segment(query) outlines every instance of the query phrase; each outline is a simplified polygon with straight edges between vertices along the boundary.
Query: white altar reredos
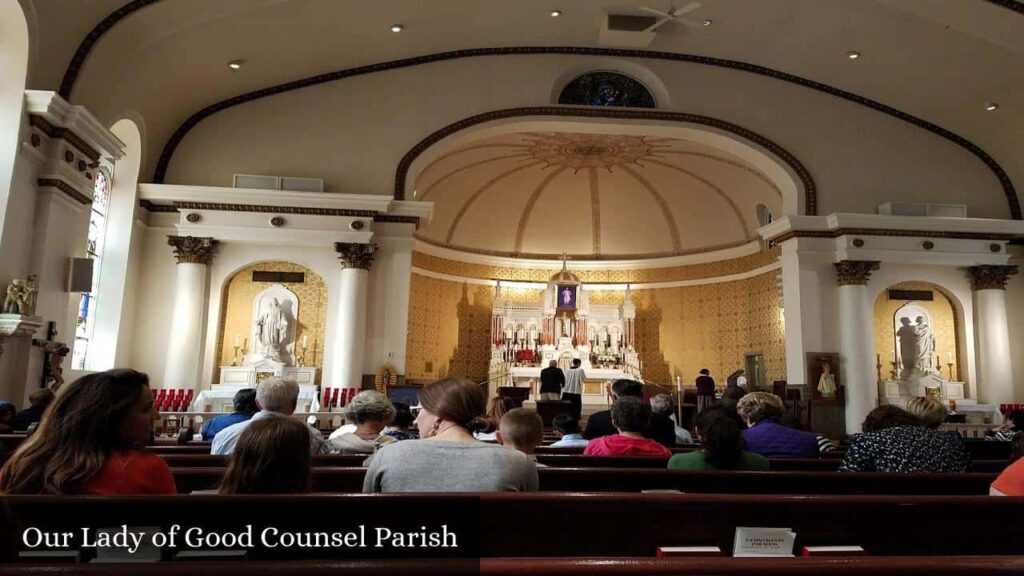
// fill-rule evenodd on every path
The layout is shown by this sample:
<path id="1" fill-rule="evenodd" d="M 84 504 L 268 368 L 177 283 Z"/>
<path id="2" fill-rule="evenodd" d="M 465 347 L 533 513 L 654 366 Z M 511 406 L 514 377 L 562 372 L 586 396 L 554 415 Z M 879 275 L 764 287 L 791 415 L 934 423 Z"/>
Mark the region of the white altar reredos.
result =
<path id="1" fill-rule="evenodd" d="M 980 404 L 974 399 L 967 398 L 964 382 L 951 380 L 952 374 L 947 378 L 942 377 L 941 358 L 936 349 L 936 342 L 932 327 L 932 317 L 928 309 L 918 303 L 910 301 L 898 308 L 893 315 L 893 366 L 889 378 L 880 382 L 879 402 L 903 406 L 912 398 L 926 396 L 936 399 L 960 412 L 967 414 L 969 421 L 980 422 L 992 417 L 995 407 L 988 404 Z M 954 355 L 953 351 L 945 351 L 951 360 Z"/>
<path id="2" fill-rule="evenodd" d="M 576 358 L 580 359 L 587 377 L 583 392 L 583 404 L 604 404 L 606 396 L 604 383 L 623 378 L 641 380 L 641 366 L 635 344 L 634 326 L 636 311 L 628 286 L 622 304 L 591 304 L 587 291 L 577 277 L 569 271 L 563 260 L 563 269 L 551 277 L 540 299 L 532 303 L 512 303 L 506 301 L 498 284 L 492 308 L 492 335 L 489 377 L 489 393 L 494 395 L 498 386 L 526 386 L 539 382 L 540 371 L 554 359 L 562 369 L 568 368 Z"/>
<path id="3" fill-rule="evenodd" d="M 297 295 L 283 285 L 276 284 L 256 294 L 252 307 L 252 319 L 247 342 L 251 343 L 251 351 L 245 351 L 244 358 L 240 366 L 221 366 L 221 382 L 200 393 L 193 402 L 196 409 L 212 404 L 216 410 L 226 403 L 230 406 L 231 399 L 238 390 L 255 387 L 259 382 L 269 377 L 281 377 L 294 380 L 300 385 L 299 408 L 315 412 L 318 408 L 318 390 L 315 384 L 316 367 L 296 366 L 296 341 L 299 300 Z"/>

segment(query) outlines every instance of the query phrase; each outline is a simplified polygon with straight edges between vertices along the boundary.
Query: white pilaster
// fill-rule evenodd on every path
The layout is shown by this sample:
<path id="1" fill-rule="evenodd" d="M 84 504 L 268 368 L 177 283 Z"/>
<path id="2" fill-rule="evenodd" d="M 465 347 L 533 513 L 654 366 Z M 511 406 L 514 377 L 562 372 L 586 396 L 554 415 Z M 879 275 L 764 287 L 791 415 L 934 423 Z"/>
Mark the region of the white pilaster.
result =
<path id="1" fill-rule="evenodd" d="M 206 308 L 206 296 L 207 268 L 217 243 L 215 239 L 184 236 L 170 236 L 167 241 L 174 249 L 178 263 L 176 273 L 174 307 L 170 338 L 168 342 L 167 358 L 162 386 L 166 388 L 196 389 L 200 383 L 199 378 L 202 361 L 202 335 L 203 315 Z"/>
<path id="2" fill-rule="evenodd" d="M 977 266 L 969 269 L 974 298 L 978 359 L 978 374 L 977 391 L 979 399 L 982 403 L 997 405 L 1014 402 L 1014 384 L 1011 358 L 1005 287 L 1009 276 L 1017 272 L 1017 266 Z"/>
<path id="3" fill-rule="evenodd" d="M 334 367 L 331 385 L 338 388 L 361 388 L 363 367 L 366 345 L 366 324 L 369 269 L 373 261 L 376 245 L 372 244 L 346 243 L 336 243 L 335 247 L 344 266 L 340 273 L 340 294 L 336 323 L 336 335 L 333 349 L 334 359 Z"/>
<path id="4" fill-rule="evenodd" d="M 838 292 L 840 339 L 846 400 L 845 417 L 847 434 L 859 433 L 863 421 L 867 414 L 877 406 L 878 392 L 877 376 L 875 370 L 873 323 L 873 308 L 871 304 L 867 283 L 872 271 L 879 268 L 878 261 L 857 261 L 845 260 L 835 264 L 839 285 Z"/>

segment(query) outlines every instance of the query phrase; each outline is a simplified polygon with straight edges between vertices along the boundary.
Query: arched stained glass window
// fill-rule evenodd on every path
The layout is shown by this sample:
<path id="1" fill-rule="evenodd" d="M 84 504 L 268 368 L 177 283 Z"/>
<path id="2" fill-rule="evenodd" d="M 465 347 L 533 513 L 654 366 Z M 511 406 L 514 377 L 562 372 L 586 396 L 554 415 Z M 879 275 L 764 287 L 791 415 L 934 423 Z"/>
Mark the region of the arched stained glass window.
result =
<path id="1" fill-rule="evenodd" d="M 91 209 L 87 243 L 87 256 L 94 260 L 91 291 L 87 293 L 82 293 L 79 305 L 72 361 L 72 369 L 83 370 L 88 366 L 89 343 L 94 337 L 97 300 L 99 292 L 99 282 L 110 197 L 110 182 L 106 173 L 98 169 L 94 187 L 94 195 Z"/>
<path id="2" fill-rule="evenodd" d="M 558 103 L 571 105 L 656 108 L 655 100 L 649 90 L 639 82 L 627 76 L 613 72 L 590 72 L 574 79 L 564 87 L 559 97 Z"/>

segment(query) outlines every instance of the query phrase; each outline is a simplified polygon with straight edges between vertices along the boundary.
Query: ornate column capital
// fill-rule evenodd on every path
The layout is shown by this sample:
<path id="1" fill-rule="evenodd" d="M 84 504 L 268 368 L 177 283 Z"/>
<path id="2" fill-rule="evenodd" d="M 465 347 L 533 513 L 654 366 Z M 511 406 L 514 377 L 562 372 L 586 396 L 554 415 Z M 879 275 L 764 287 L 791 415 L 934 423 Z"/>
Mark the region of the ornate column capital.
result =
<path id="1" fill-rule="evenodd" d="M 339 255 L 339 259 L 342 263 L 342 268 L 355 268 L 369 270 L 374 260 L 375 253 L 379 246 L 375 244 L 336 242 L 334 246 Z"/>
<path id="2" fill-rule="evenodd" d="M 1018 266 L 1014 265 L 983 265 L 970 267 L 967 270 L 970 279 L 972 290 L 977 291 L 978 290 L 993 289 L 1005 290 L 1007 282 L 1010 276 L 1018 273 Z"/>
<path id="3" fill-rule="evenodd" d="M 212 260 L 213 254 L 219 242 L 213 238 L 207 237 L 177 236 L 168 236 L 168 244 L 173 247 L 174 253 L 178 264 L 187 263 L 209 264 Z"/>
<path id="4" fill-rule="evenodd" d="M 879 269 L 880 265 L 879 261 L 844 260 L 834 263 L 836 271 L 838 285 L 842 286 L 847 285 L 866 285 L 872 272 Z"/>

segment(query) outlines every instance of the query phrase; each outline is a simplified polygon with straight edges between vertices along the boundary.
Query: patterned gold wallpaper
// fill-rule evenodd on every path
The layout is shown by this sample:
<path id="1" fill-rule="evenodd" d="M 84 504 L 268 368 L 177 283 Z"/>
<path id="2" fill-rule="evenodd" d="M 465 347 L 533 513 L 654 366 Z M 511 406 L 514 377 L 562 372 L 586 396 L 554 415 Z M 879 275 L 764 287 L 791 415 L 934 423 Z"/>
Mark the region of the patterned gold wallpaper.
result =
<path id="1" fill-rule="evenodd" d="M 889 378 L 895 349 L 894 316 L 897 309 L 908 302 L 904 300 L 888 300 L 888 289 L 925 290 L 933 293 L 934 301 L 914 301 L 931 313 L 936 345 L 936 353 L 940 356 L 942 376 L 948 378 L 948 353 L 953 353 L 954 373 L 959 378 L 959 366 L 957 344 L 957 329 L 956 316 L 951 302 L 935 285 L 924 282 L 905 282 L 890 287 L 879 295 L 875 303 L 874 317 L 875 337 L 875 350 L 883 366 L 882 371 L 883 378 Z"/>
<path id="2" fill-rule="evenodd" d="M 738 258 L 709 263 L 674 267 L 631 270 L 572 270 L 572 263 L 569 264 L 570 270 L 586 283 L 666 282 L 710 278 L 746 272 L 776 262 L 779 256 L 779 248 L 773 249 Z M 530 269 L 473 264 L 446 259 L 417 252 L 413 252 L 412 266 L 422 269 L 461 277 L 518 281 L 545 282 L 555 273 L 551 269 Z"/>
<path id="3" fill-rule="evenodd" d="M 271 261 L 251 265 L 237 272 L 228 282 L 224 293 L 218 336 L 218 348 L 220 352 L 220 361 L 214 372 L 214 382 L 220 382 L 220 366 L 231 365 L 234 354 L 234 339 L 237 334 L 244 339 L 249 335 L 252 319 L 252 308 L 254 299 L 258 293 L 274 284 L 269 282 L 252 282 L 252 271 L 304 272 L 305 283 L 283 283 L 287 288 L 296 293 L 299 299 L 299 313 L 296 340 L 301 342 L 303 335 L 308 335 L 308 348 L 304 365 L 318 367 L 317 382 L 321 379 L 328 291 L 325 281 L 312 270 L 291 262 Z M 253 344 L 250 339 L 248 345 L 251 353 Z"/>
<path id="4" fill-rule="evenodd" d="M 731 372 L 742 367 L 745 353 L 764 354 L 767 381 L 785 378 L 785 341 L 776 285 L 776 273 L 772 272 L 745 280 L 699 286 L 633 291 L 637 309 L 636 336 L 640 346 L 646 379 L 668 383 L 677 375 L 691 384 L 700 368 L 706 367 L 721 381 Z M 432 379 L 451 374 L 463 375 L 478 381 L 486 380 L 489 362 L 490 319 L 494 288 L 431 278 L 414 273 L 412 277 L 406 369 L 406 377 L 416 379 Z M 617 304 L 622 302 L 624 291 L 595 291 L 589 293 L 593 304 Z M 540 290 L 503 290 L 509 301 L 532 301 L 538 298 Z M 538 272 L 550 277 L 547 270 Z"/>

